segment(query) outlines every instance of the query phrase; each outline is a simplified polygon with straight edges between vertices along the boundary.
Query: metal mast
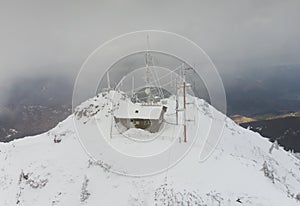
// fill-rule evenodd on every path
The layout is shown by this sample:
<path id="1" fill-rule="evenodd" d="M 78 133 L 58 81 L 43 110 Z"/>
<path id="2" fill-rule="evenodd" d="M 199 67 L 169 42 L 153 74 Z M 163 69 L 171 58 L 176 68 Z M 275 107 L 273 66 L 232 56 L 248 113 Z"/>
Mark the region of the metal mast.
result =
<path id="1" fill-rule="evenodd" d="M 134 76 L 132 76 L 132 88 L 131 95 L 133 98 L 134 94 Z"/>
<path id="2" fill-rule="evenodd" d="M 183 122 L 184 128 L 184 142 L 187 142 L 187 121 L 192 121 L 194 120 L 189 120 L 187 119 L 186 110 L 186 105 L 188 104 L 186 99 L 187 93 L 187 88 L 189 88 L 191 86 L 190 83 L 187 83 L 186 78 L 186 70 L 188 70 L 192 69 L 191 67 L 187 67 L 186 69 L 185 64 L 183 64 L 182 67 L 182 71 L 183 87 L 183 104 L 184 120 L 184 124 Z"/>
<path id="3" fill-rule="evenodd" d="M 177 107 L 179 107 L 178 100 L 178 88 L 179 90 L 178 85 L 178 80 L 176 76 L 176 86 L 175 84 L 176 90 L 176 125 L 178 125 L 178 112 L 179 108 Z"/>
<path id="4" fill-rule="evenodd" d="M 107 76 L 107 80 L 108 90 L 112 89 L 111 88 L 109 74 L 108 70 L 106 74 Z"/>
<path id="5" fill-rule="evenodd" d="M 186 118 L 186 77 L 184 65 L 183 66 L 182 68 L 183 72 L 183 105 L 184 109 L 183 107 L 184 113 L 184 141 L 186 144 L 187 140 L 187 133 L 186 135 L 187 131 Z"/>
<path id="6" fill-rule="evenodd" d="M 152 102 L 152 97 L 150 81 L 150 76 L 151 70 L 150 72 L 151 60 L 152 62 L 151 57 L 151 55 L 149 53 L 149 37 L 147 34 L 147 48 L 145 56 L 146 72 L 145 76 L 146 86 L 145 92 L 147 96 L 147 104 L 151 104 Z"/>

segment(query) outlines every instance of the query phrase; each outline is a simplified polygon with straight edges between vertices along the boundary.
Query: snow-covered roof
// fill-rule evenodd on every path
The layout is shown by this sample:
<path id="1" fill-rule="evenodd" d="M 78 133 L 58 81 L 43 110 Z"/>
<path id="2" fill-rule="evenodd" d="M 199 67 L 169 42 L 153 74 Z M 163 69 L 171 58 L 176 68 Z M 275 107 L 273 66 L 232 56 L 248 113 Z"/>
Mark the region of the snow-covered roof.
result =
<path id="1" fill-rule="evenodd" d="M 126 118 L 135 119 L 151 119 L 156 120 L 160 118 L 161 113 L 163 109 L 163 106 L 159 105 L 146 105 L 136 104 L 129 101 L 121 101 L 119 105 L 117 110 L 114 112 L 114 116 L 117 118 Z"/>

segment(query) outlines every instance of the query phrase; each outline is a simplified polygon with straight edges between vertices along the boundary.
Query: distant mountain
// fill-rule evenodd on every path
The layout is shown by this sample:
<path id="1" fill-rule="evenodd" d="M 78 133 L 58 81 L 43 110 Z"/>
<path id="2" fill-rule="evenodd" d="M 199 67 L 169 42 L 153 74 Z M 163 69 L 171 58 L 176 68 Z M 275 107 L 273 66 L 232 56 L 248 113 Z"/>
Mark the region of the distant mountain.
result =
<path id="1" fill-rule="evenodd" d="M 39 134 L 49 130 L 57 125 L 57 123 L 63 120 L 71 114 L 71 109 L 69 105 L 65 105 L 54 107 L 55 106 L 50 107 L 38 105 L 34 105 L 28 106 L 23 105 L 20 107 L 16 107 L 13 112 L 15 112 L 19 115 L 16 117 L 10 117 L 13 119 L 7 120 L 4 118 L 0 118 L 0 142 L 8 142 L 15 139 L 22 138 L 25 136 L 30 136 Z"/>
<path id="2" fill-rule="evenodd" d="M 282 118 L 270 119 L 251 122 L 243 123 L 240 125 L 246 128 L 250 126 L 250 129 L 256 132 L 258 132 L 263 136 L 268 138 L 272 141 L 273 141 L 277 140 L 281 146 L 282 145 L 286 150 L 293 150 L 300 153 L 300 117 L 284 117 Z"/>
<path id="3" fill-rule="evenodd" d="M 4 106 L 3 104 L 0 109 L 0 141 L 5 142 L 26 136 L 35 135 L 47 131 L 55 126 L 59 122 L 66 118 L 71 112 L 72 84 L 71 82 L 62 77 L 51 76 L 34 79 L 23 79 L 15 83 Z"/>
<path id="4" fill-rule="evenodd" d="M 239 124 L 244 123 L 250 122 L 257 121 L 257 120 L 253 118 L 240 115 L 236 114 L 237 115 L 232 115 L 229 117 L 235 121 L 235 122 Z"/>
<path id="5" fill-rule="evenodd" d="M 226 92 L 228 107 L 228 114 L 231 115 L 238 114 L 251 117 L 270 113 L 271 114 L 285 114 L 291 112 L 300 110 L 300 83 L 299 79 L 300 75 L 300 71 L 299 67 L 293 66 L 277 66 L 279 67 L 265 68 L 256 68 L 242 69 L 235 73 L 223 71 L 220 71 Z"/>

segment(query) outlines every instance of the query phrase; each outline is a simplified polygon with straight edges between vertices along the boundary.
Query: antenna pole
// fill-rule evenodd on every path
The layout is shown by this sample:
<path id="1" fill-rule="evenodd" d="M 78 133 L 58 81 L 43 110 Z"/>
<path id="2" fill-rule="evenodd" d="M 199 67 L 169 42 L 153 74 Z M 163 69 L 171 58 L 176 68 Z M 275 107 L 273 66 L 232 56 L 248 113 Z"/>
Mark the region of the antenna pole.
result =
<path id="1" fill-rule="evenodd" d="M 110 83 L 109 72 L 107 71 L 106 75 L 107 73 L 107 82 L 108 88 L 110 91 L 111 86 L 110 88 Z"/>
<path id="2" fill-rule="evenodd" d="M 146 60 L 145 58 L 146 64 L 146 83 L 149 88 L 150 86 L 150 76 L 149 61 L 150 61 L 149 56 L 149 36 L 147 33 L 147 45 L 146 58 L 145 56 Z"/>
<path id="3" fill-rule="evenodd" d="M 110 138 L 112 138 L 113 122 L 114 122 L 113 119 L 113 114 L 111 114 L 111 120 L 110 133 Z"/>
<path id="4" fill-rule="evenodd" d="M 147 99 L 147 104 L 151 104 L 152 102 L 152 96 L 150 82 L 150 67 L 149 69 L 150 64 L 148 63 L 152 63 L 149 61 L 151 61 L 151 57 L 149 53 L 149 36 L 147 33 L 147 48 L 145 57 L 146 69 L 146 77 L 145 75 L 146 83 L 146 89 L 148 94 Z"/>
<path id="5" fill-rule="evenodd" d="M 184 140 L 185 144 L 187 141 L 187 137 L 185 136 L 187 136 L 186 132 L 187 134 L 186 117 L 186 80 L 185 69 L 183 65 L 183 82 L 184 80 L 183 85 L 183 98 L 184 114 Z"/>
<path id="6" fill-rule="evenodd" d="M 132 94 L 131 94 L 133 98 L 134 92 L 134 75 L 132 78 Z"/>
<path id="7" fill-rule="evenodd" d="M 113 122 L 114 114 L 114 106 L 112 98 L 111 100 L 110 98 L 111 102 L 111 109 L 112 107 L 111 112 L 111 118 L 110 133 L 110 138 L 112 139 L 113 126 L 114 120 Z"/>
<path id="8" fill-rule="evenodd" d="M 176 77 L 176 86 L 175 84 L 176 88 L 176 123 L 178 126 L 178 80 Z"/>

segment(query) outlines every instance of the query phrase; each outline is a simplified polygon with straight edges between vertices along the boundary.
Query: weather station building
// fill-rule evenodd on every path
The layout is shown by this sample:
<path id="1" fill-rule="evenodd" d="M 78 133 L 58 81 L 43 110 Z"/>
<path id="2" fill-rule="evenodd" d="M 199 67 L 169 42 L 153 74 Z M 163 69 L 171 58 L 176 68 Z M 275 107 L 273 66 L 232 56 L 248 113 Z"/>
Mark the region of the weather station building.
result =
<path id="1" fill-rule="evenodd" d="M 121 102 L 118 108 L 114 113 L 114 118 L 117 124 L 120 123 L 125 127 L 128 129 L 133 128 L 137 128 L 149 131 L 149 132 L 154 133 L 159 131 L 163 123 L 164 115 L 167 110 L 167 107 L 162 105 L 146 105 L 129 102 Z"/>

